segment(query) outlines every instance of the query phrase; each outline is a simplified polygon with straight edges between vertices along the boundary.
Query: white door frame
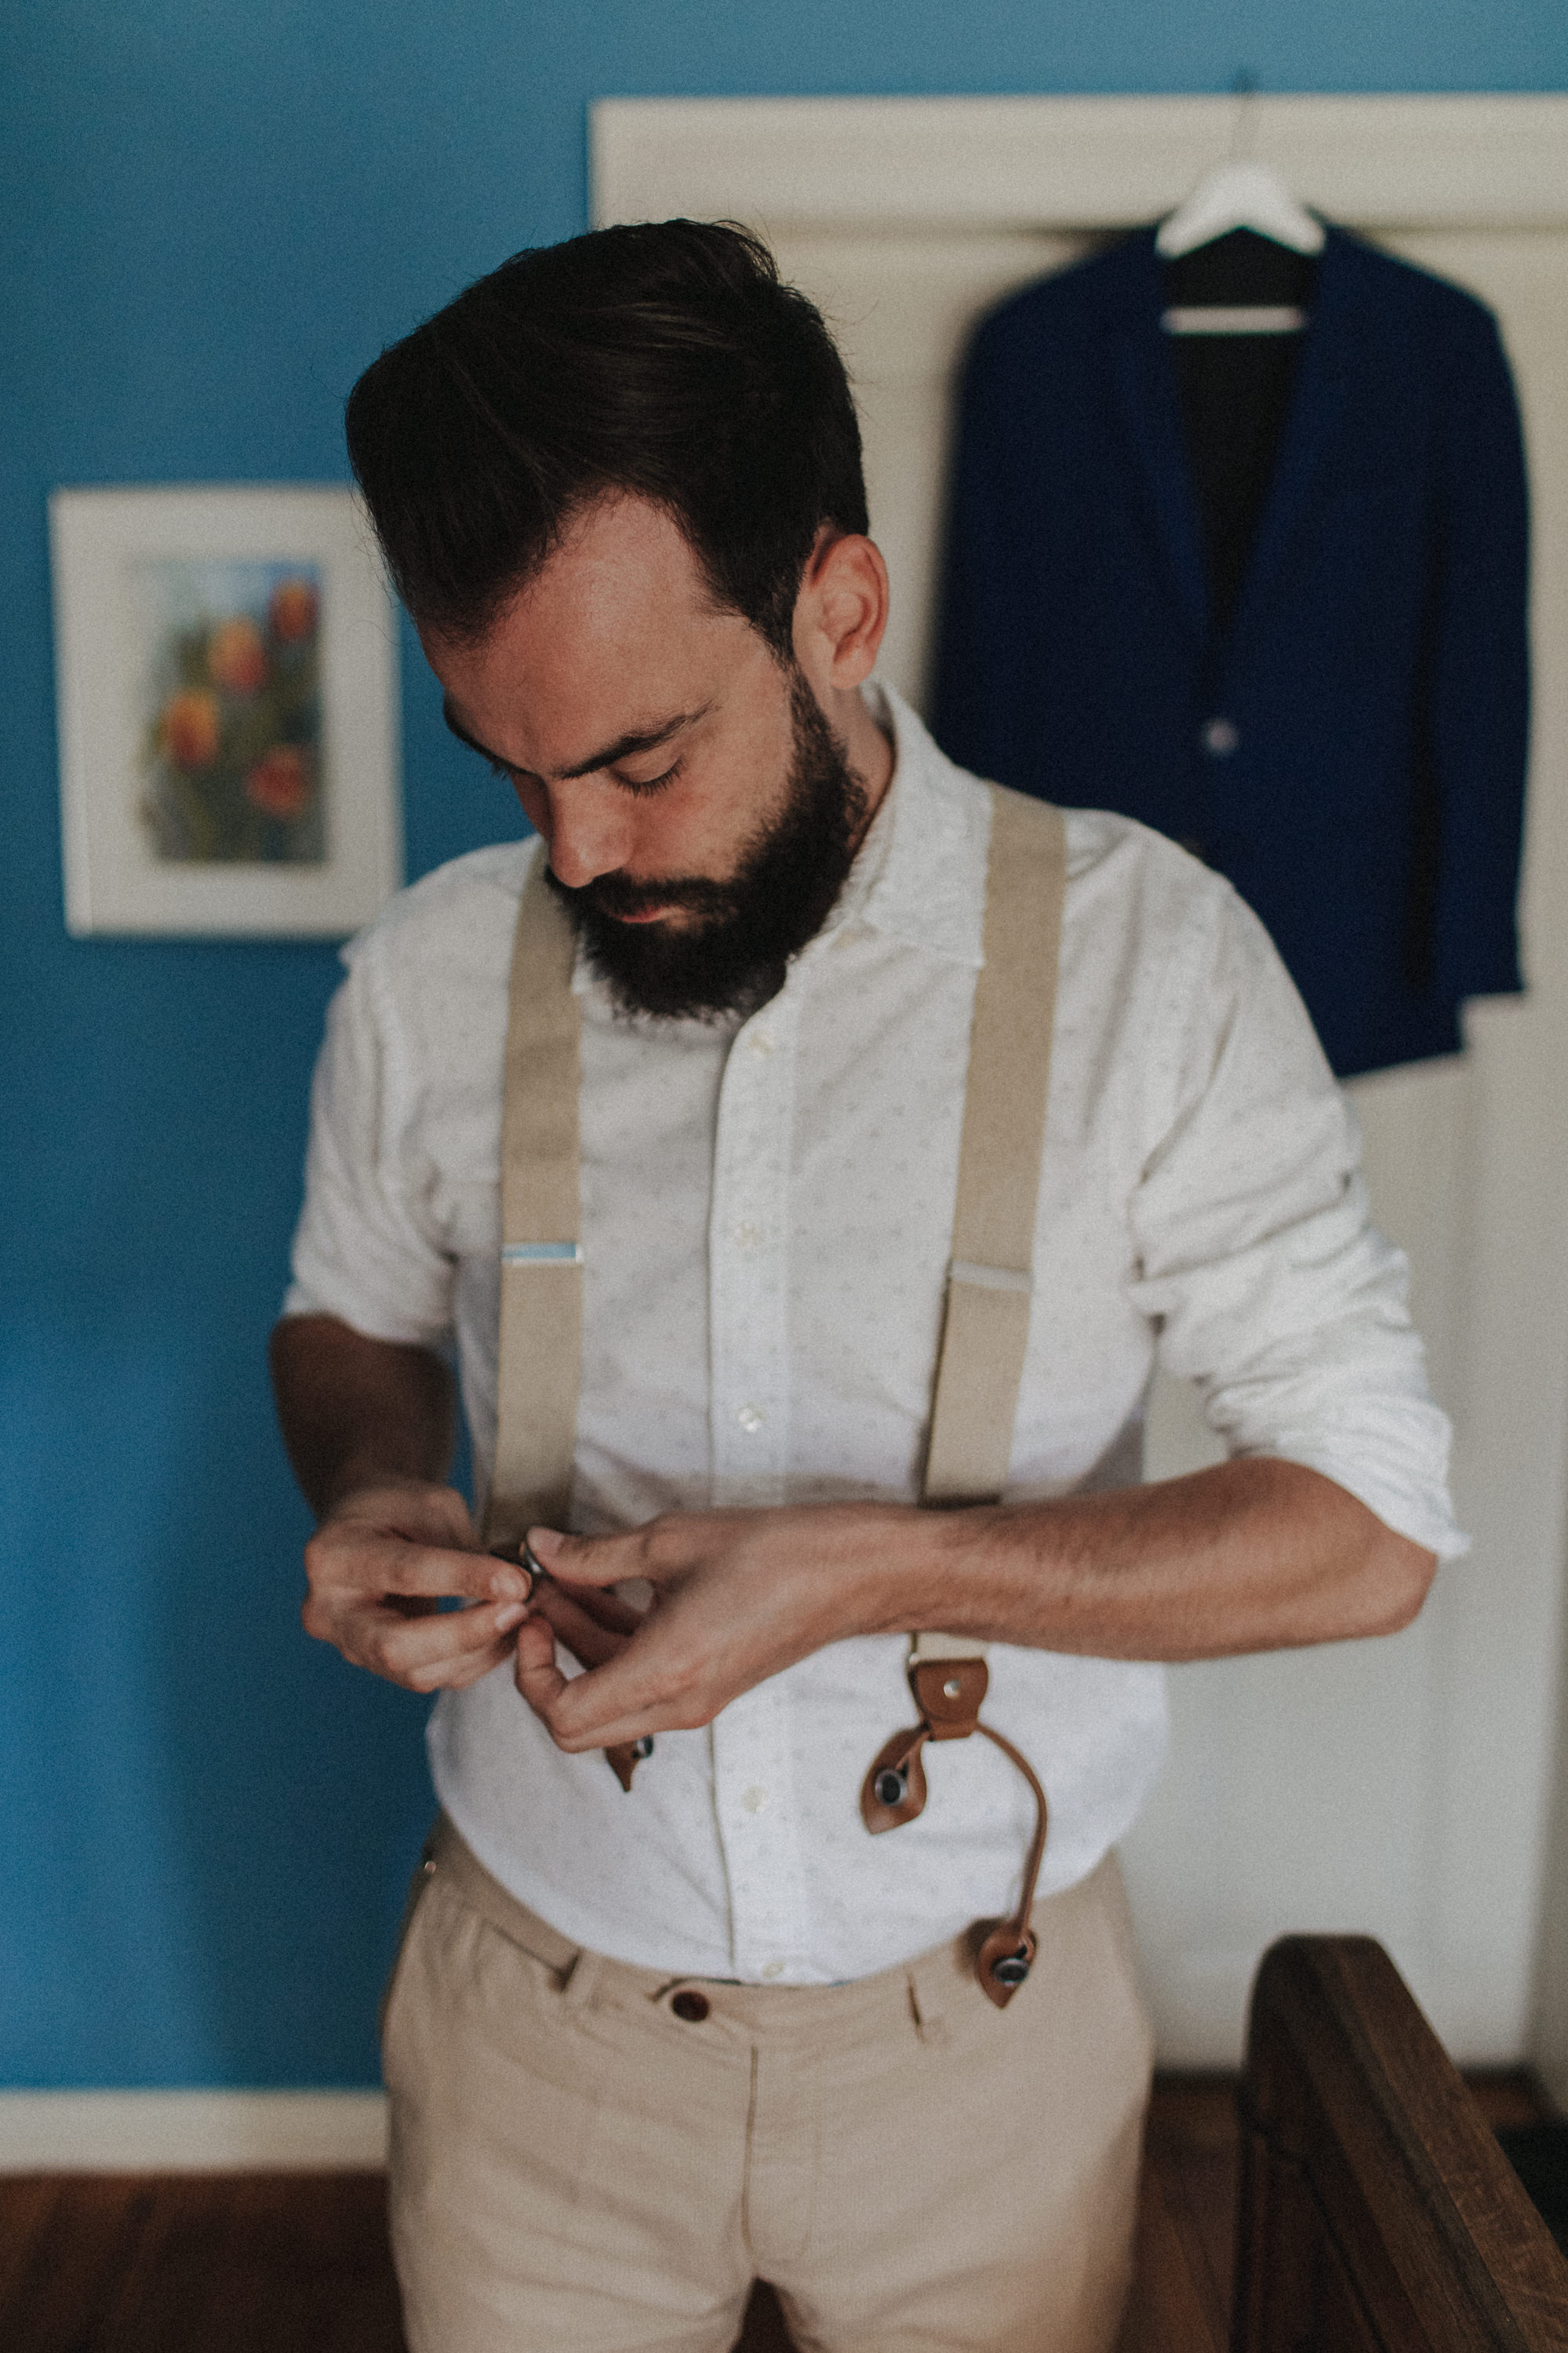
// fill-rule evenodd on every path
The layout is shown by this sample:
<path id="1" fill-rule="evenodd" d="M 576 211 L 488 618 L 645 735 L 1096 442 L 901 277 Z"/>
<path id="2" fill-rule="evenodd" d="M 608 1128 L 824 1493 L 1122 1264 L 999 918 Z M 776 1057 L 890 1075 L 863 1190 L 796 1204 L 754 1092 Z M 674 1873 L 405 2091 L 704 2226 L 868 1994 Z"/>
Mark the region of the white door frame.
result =
<path id="1" fill-rule="evenodd" d="M 1126 227 L 1157 217 L 1238 142 L 1279 169 L 1301 200 L 1366 229 L 1561 227 L 1568 223 L 1568 96 L 1171 97 L 603 100 L 590 110 L 590 196 L 595 224 L 674 216 L 739 217 L 773 230 L 844 227 L 1007 229 Z"/>
<path id="2" fill-rule="evenodd" d="M 1524 912 L 1531 996 L 1472 1008 L 1468 1060 L 1433 1072 L 1431 1087 L 1450 1092 L 1433 1130 L 1451 1151 L 1461 1248 L 1450 1321 L 1463 1345 L 1448 1397 L 1458 1422 L 1457 1493 L 1476 1546 L 1473 1566 L 1449 1573 L 1415 1635 L 1425 1717 L 1419 1821 L 1410 1828 L 1421 1901 L 1396 1954 L 1456 2055 L 1473 2062 L 1512 2060 L 1526 2049 L 1552 1776 L 1568 1470 L 1568 511 L 1555 479 L 1568 480 L 1567 420 L 1552 425 L 1550 484 L 1538 466 L 1537 626 L 1536 732 Z M 1238 150 L 1276 164 L 1299 197 L 1357 228 L 1394 237 L 1545 233 L 1555 255 L 1568 223 L 1568 96 L 606 100 L 593 109 L 590 132 L 594 220 L 739 217 L 774 239 L 964 240 L 1005 233 L 1117 230 L 1158 217 L 1214 163 Z M 1313 1694 L 1346 1694 L 1371 1665 L 1327 1661 L 1319 1676 L 1266 1661 L 1183 1671 L 1189 1744 L 1242 1760 L 1276 1690 L 1288 1694 L 1304 1775 L 1310 1774 Z M 1192 1927 L 1151 1957 L 1155 2008 L 1166 2059 L 1209 2064 L 1233 2060 L 1250 1953 L 1215 1929 L 1212 1950 L 1197 1951 Z M 1393 1198 L 1426 1133 L 1398 1092 L 1429 1082 L 1394 1074 L 1357 1086 Z M 1190 1757 L 1131 1850 L 1132 1886 L 1172 1892 L 1172 1838 L 1194 1840 L 1189 1803 L 1199 1786 Z M 1293 1925 L 1350 1926 L 1319 1895 L 1319 1913 Z M 1562 1962 L 1565 2075 L 1568 2072 L 1568 1952 Z M 1532 385 L 1520 368 L 1529 429 Z M 1568 1811 L 1561 1873 L 1568 1885 Z"/>

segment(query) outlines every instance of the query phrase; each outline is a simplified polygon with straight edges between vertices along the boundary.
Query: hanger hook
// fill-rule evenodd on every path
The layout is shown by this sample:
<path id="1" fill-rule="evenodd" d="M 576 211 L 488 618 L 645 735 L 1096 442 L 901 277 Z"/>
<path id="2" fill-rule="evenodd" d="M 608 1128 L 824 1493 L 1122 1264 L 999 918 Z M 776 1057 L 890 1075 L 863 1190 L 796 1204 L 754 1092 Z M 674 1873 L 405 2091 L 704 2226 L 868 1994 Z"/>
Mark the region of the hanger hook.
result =
<path id="1" fill-rule="evenodd" d="M 1230 160 L 1234 162 L 1251 161 L 1256 142 L 1258 84 L 1255 75 L 1245 68 L 1237 70 L 1231 84 L 1234 101 Z"/>

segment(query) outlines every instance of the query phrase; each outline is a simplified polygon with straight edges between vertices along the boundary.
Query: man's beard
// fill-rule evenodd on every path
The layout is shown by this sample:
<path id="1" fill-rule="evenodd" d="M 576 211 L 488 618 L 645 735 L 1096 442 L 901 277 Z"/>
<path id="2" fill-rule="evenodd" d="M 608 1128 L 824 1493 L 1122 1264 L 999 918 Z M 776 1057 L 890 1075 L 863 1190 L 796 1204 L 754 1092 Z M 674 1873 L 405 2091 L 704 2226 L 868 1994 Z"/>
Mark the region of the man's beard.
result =
<path id="1" fill-rule="evenodd" d="M 636 883 L 612 872 L 579 888 L 567 888 L 550 872 L 546 878 L 573 916 L 592 967 L 625 1010 L 668 1018 L 712 1018 L 753 1013 L 782 988 L 789 962 L 822 927 L 848 874 L 866 820 L 867 795 L 798 668 L 789 685 L 794 753 L 784 810 L 750 837 L 734 876 L 724 882 L 697 876 Z M 616 920 L 651 905 L 679 907 L 702 919 L 689 929 Z"/>

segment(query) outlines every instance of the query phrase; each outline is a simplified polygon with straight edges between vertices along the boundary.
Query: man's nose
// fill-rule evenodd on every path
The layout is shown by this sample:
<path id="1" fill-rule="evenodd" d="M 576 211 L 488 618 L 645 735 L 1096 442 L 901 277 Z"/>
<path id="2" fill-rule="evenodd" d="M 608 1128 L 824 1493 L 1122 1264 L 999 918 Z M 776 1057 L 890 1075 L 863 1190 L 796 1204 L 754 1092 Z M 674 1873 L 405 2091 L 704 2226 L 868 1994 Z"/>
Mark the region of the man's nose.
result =
<path id="1" fill-rule="evenodd" d="M 568 888 L 577 889 L 628 863 L 632 849 L 631 811 L 616 804 L 623 799 L 614 787 L 598 786 L 593 779 L 583 779 L 564 788 L 551 788 L 546 830 L 550 864 L 557 879 Z"/>

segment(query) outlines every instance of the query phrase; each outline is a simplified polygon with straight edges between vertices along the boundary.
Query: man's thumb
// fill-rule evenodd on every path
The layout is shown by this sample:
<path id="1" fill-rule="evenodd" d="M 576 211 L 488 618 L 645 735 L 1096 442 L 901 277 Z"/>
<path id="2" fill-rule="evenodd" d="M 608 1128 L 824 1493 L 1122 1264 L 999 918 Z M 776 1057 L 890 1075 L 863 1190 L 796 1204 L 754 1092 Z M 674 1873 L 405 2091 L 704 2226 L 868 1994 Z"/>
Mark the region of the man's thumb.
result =
<path id="1" fill-rule="evenodd" d="M 615 1537 L 584 1537 L 542 1527 L 531 1527 L 527 1532 L 527 1544 L 541 1566 L 563 1582 L 590 1585 L 610 1585 L 627 1573 L 624 1565 L 616 1567 L 617 1543 Z"/>

